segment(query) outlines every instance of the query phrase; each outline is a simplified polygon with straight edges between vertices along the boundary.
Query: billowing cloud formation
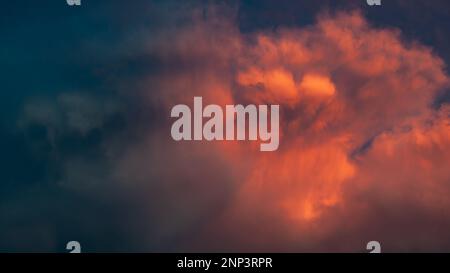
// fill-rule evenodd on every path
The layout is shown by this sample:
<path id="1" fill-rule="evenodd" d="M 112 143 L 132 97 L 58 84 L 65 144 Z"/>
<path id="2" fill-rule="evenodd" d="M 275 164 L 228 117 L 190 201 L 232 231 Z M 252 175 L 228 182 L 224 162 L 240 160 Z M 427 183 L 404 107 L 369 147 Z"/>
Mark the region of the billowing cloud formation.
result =
<path id="1" fill-rule="evenodd" d="M 148 79 L 148 92 L 144 92 L 151 104 L 163 102 L 168 112 L 172 105 L 191 102 L 193 95 L 201 95 L 210 103 L 248 103 L 281 104 L 281 150 L 268 154 L 261 154 L 248 143 L 174 143 L 166 140 L 163 145 L 171 148 L 149 152 L 160 159 L 165 150 L 170 157 L 166 163 L 152 163 L 159 181 L 176 181 L 191 189 L 187 192 L 176 188 L 168 192 L 167 199 L 175 197 L 177 204 L 183 204 L 187 194 L 195 194 L 196 203 L 207 207 L 211 201 L 205 197 L 219 193 L 211 190 L 218 187 L 231 189 L 218 210 L 206 216 L 204 210 L 196 225 L 198 233 L 194 240 L 186 239 L 185 248 L 199 250 L 306 250 L 321 251 L 332 250 L 363 251 L 367 239 L 385 239 L 390 250 L 411 249 L 433 250 L 433 246 L 440 246 L 438 237 L 446 234 L 427 232 L 431 230 L 444 231 L 448 226 L 445 213 L 450 204 L 446 193 L 450 188 L 450 173 L 445 166 L 449 159 L 449 114 L 446 105 L 436 110 L 431 107 L 436 97 L 448 84 L 443 62 L 426 47 L 403 40 L 398 30 L 373 28 L 358 12 L 320 15 L 315 25 L 303 28 L 288 28 L 242 35 L 230 20 L 214 18 L 212 22 L 199 19 L 184 29 L 151 45 L 149 50 L 167 64 L 178 63 L 177 67 Z M 190 200 L 182 206 L 190 218 L 200 210 L 193 208 Z M 207 175 L 212 166 L 236 177 Z M 162 173 L 159 164 L 171 163 L 170 175 Z M 139 157 L 143 168 L 158 158 Z M 180 219 L 167 212 L 164 217 Z M 192 182 L 184 177 L 193 174 Z M 429 225 L 420 224 L 424 218 Z M 159 140 L 149 137 L 152 143 Z"/>
<path id="2" fill-rule="evenodd" d="M 293 27 L 245 34 L 240 31 L 230 14 L 224 15 L 214 9 L 206 14 L 199 12 L 182 27 L 157 30 L 145 44 L 143 58 L 151 58 L 159 67 L 124 89 L 121 94 L 126 97 L 132 87 L 138 89 L 138 97 L 143 106 L 155 110 L 155 124 L 149 128 L 141 125 L 134 128 L 136 137 L 111 138 L 102 146 L 108 159 L 108 167 L 103 180 L 125 192 L 143 209 L 138 223 L 129 223 L 131 229 L 139 233 L 140 242 L 149 245 L 145 250 L 300 251 L 365 251 L 365 244 L 372 239 L 382 241 L 385 250 L 449 250 L 450 206 L 450 171 L 446 165 L 450 158 L 449 105 L 433 106 L 435 99 L 449 84 L 442 60 L 428 48 L 417 43 L 404 41 L 399 30 L 374 28 L 358 11 L 319 15 L 315 24 L 300 28 Z M 256 145 L 249 142 L 174 142 L 170 137 L 170 108 L 179 103 L 192 104 L 193 96 L 202 96 L 205 104 L 280 104 L 280 149 L 272 153 L 261 153 Z M 67 95 L 58 101 L 81 110 L 67 113 L 69 127 L 84 134 L 104 124 L 103 120 L 110 116 L 110 106 L 95 112 L 90 99 Z M 86 173 L 90 168 L 82 161 L 67 159 L 63 181 L 87 180 L 73 175 Z M 27 105 L 26 119 L 43 123 L 48 127 L 59 127 L 49 113 L 38 113 Z"/>
<path id="3" fill-rule="evenodd" d="M 269 72 L 251 83 L 243 82 L 244 89 L 237 92 L 245 92 L 250 100 L 269 103 L 276 98 L 288 110 L 283 120 L 284 151 L 270 156 L 268 160 L 256 163 L 255 168 L 262 170 L 258 181 L 273 181 L 271 193 L 281 191 L 281 200 L 288 202 L 287 206 L 292 213 L 307 220 L 319 216 L 321 206 L 334 206 L 340 199 L 341 184 L 355 176 L 359 169 L 359 161 L 365 159 L 360 150 L 369 140 L 377 143 L 380 134 L 397 126 L 406 120 L 420 116 L 427 112 L 434 98 L 449 81 L 443 70 L 443 63 L 425 48 L 403 43 L 397 31 L 372 29 L 359 13 L 320 17 L 316 26 L 306 29 L 281 30 L 277 33 L 256 35 L 256 44 L 249 47 L 242 63 L 245 72 L 248 66 L 250 71 L 261 69 Z M 250 88 L 259 84 L 260 88 L 256 91 Z M 378 174 L 377 166 L 373 166 L 374 172 Z M 351 158 L 352 154 L 357 154 L 357 159 Z M 413 160 L 418 160 L 416 155 Z"/>

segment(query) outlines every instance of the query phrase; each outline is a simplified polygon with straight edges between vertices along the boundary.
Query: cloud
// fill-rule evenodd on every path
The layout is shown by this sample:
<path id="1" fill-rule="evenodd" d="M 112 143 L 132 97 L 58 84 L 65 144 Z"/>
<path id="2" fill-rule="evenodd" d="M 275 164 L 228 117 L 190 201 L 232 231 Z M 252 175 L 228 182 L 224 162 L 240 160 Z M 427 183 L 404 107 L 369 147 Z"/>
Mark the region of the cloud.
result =
<path id="1" fill-rule="evenodd" d="M 44 126 L 54 133 L 71 133 L 78 134 L 85 136 L 95 129 L 101 128 L 109 117 L 120 111 L 118 103 L 111 99 L 97 98 L 90 95 L 78 93 L 62 93 L 55 100 L 43 98 L 29 100 L 25 106 L 21 118 L 18 123 L 19 127 L 27 127 L 33 124 L 38 124 Z"/>
<path id="2" fill-rule="evenodd" d="M 213 19 L 220 24 L 219 31 L 210 27 L 207 20 L 195 18 L 192 25 L 177 30 L 176 35 L 160 40 L 160 45 L 148 48 L 151 53 L 162 58 L 161 63 L 178 63 L 178 68 L 170 68 L 162 75 L 149 78 L 148 85 L 153 91 L 142 91 L 152 103 L 163 100 L 168 113 L 172 105 L 189 102 L 194 95 L 205 96 L 207 103 L 254 103 L 281 104 L 281 148 L 277 153 L 261 154 L 249 143 L 227 144 L 159 143 L 164 146 L 177 146 L 184 151 L 182 155 L 170 149 L 170 158 L 185 158 L 169 165 L 209 170 L 219 162 L 223 172 L 236 173 L 237 177 L 217 180 L 198 171 L 195 181 L 207 178 L 210 184 L 201 186 L 193 192 L 208 205 L 207 193 L 224 183 L 230 186 L 231 194 L 221 201 L 221 209 L 213 214 L 202 214 L 189 234 L 197 243 L 185 238 L 184 248 L 199 250 L 312 250 L 363 251 L 370 234 L 363 229 L 377 218 L 379 230 L 375 233 L 380 239 L 389 238 L 388 251 L 407 248 L 426 250 L 438 245 L 437 234 L 425 233 L 425 226 L 404 234 L 395 233 L 398 239 L 392 241 L 394 230 L 382 223 L 389 221 L 375 215 L 380 205 L 386 205 L 386 218 L 399 216 L 395 230 L 410 228 L 410 219 L 425 219 L 437 225 L 446 217 L 440 212 L 448 206 L 446 195 L 450 174 L 443 166 L 448 148 L 448 113 L 445 105 L 437 112 L 431 107 L 436 97 L 449 83 L 442 60 L 433 54 L 431 49 L 417 43 L 404 41 L 398 29 L 378 28 L 371 26 L 360 12 L 339 12 L 335 14 L 321 14 L 314 25 L 302 28 L 293 27 L 247 34 L 241 34 L 229 19 Z M 192 171 L 176 168 L 176 172 L 158 177 L 158 181 L 172 181 L 178 185 L 187 183 L 185 176 Z M 402 211 L 402 216 L 395 214 L 407 204 L 423 214 L 415 216 Z M 336 242 L 348 232 L 350 244 L 339 247 Z M 166 197 L 176 196 L 176 202 L 186 201 L 176 188 Z M 206 151 L 207 162 L 200 161 L 193 156 Z M 162 152 L 148 148 L 149 153 L 156 157 Z M 429 237 L 415 241 L 415 234 Z M 142 157 L 143 164 L 155 161 Z M 163 217 L 173 217 L 172 213 L 165 213 Z M 199 211 L 192 206 L 191 214 Z"/>
<path id="3" fill-rule="evenodd" d="M 137 55 L 153 60 L 154 69 L 136 78 L 133 86 L 118 87 L 120 95 L 129 97 L 134 104 L 123 132 L 103 136 L 93 159 L 84 154 L 64 155 L 61 163 L 63 187 L 89 181 L 86 191 L 93 195 L 112 188 L 140 209 L 127 225 L 139 232 L 139 239 L 147 251 L 211 251 L 364 251 L 366 242 L 379 239 L 388 250 L 449 250 L 450 246 L 441 240 L 450 226 L 450 220 L 444 213 L 449 208 L 450 172 L 445 165 L 450 147 L 448 105 L 443 104 L 437 110 L 432 107 L 436 98 L 449 82 L 443 62 L 431 49 L 416 42 L 405 41 L 399 29 L 373 27 L 360 12 L 321 13 L 313 25 L 243 33 L 236 24 L 236 11 L 213 8 L 208 10 L 194 10 L 192 18 L 185 20 L 183 26 L 177 24 L 152 31 L 139 42 L 143 45 Z M 179 103 L 191 104 L 194 96 L 202 96 L 205 104 L 281 104 L 280 149 L 272 153 L 261 153 L 257 145 L 247 142 L 174 142 L 170 137 L 170 108 Z M 106 103 L 79 95 L 65 95 L 45 106 L 33 102 L 25 106 L 23 124 L 40 123 L 59 138 L 76 133 L 83 137 L 104 126 L 119 111 L 121 102 Z"/>

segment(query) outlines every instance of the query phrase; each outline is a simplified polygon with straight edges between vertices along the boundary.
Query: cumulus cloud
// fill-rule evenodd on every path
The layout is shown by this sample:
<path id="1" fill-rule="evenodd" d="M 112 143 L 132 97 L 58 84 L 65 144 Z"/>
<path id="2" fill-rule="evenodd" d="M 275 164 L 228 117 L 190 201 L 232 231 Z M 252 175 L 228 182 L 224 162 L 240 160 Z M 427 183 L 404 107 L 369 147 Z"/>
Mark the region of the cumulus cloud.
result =
<path id="1" fill-rule="evenodd" d="M 360 12 L 322 13 L 311 26 L 282 28 L 243 34 L 236 24 L 234 11 L 225 14 L 213 9 L 196 13 L 185 25 L 153 32 L 142 50 L 160 66 L 136 82 L 140 106 L 158 112 L 154 126 L 147 127 L 134 123 L 127 130 L 134 131 L 133 138 L 123 137 L 106 143 L 120 149 L 104 148 L 104 154 L 115 151 L 97 180 L 111 182 L 134 193 L 130 195 L 145 209 L 136 224 L 146 231 L 140 237 L 150 250 L 305 251 L 363 251 L 368 240 L 385 241 L 387 250 L 431 250 L 450 249 L 450 244 L 441 241 L 450 225 L 445 212 L 449 207 L 450 171 L 445 167 L 449 159 L 449 108 L 445 104 L 436 109 L 431 106 L 441 90 L 448 87 L 449 79 L 442 60 L 428 47 L 403 40 L 400 30 L 373 27 Z M 261 153 L 256 145 L 249 142 L 175 142 L 170 139 L 170 108 L 181 103 L 191 105 L 194 96 L 202 96 L 205 104 L 280 104 L 280 149 L 272 153 Z M 61 124 L 83 135 L 102 125 L 105 118 L 118 110 L 77 96 L 63 96 L 57 102 L 67 110 L 60 121 L 57 108 L 26 106 L 25 121 L 35 120 L 50 128 L 60 128 Z M 77 158 L 65 161 L 65 181 L 85 180 L 83 174 L 90 164 Z M 128 87 L 120 92 L 127 95 Z"/>
<path id="2" fill-rule="evenodd" d="M 150 104 L 163 101 L 167 113 L 174 104 L 190 103 L 194 95 L 202 95 L 208 103 L 248 103 L 281 104 L 281 148 L 275 153 L 261 154 L 249 143 L 206 143 L 202 144 L 162 142 L 156 145 L 171 147 L 167 164 L 174 171 L 169 174 L 162 173 L 159 164 L 151 163 L 153 171 L 143 169 L 137 173 L 158 173 L 158 181 L 168 181 L 191 188 L 187 193 L 175 188 L 167 192 L 169 202 L 190 204 L 185 194 L 196 194 L 203 207 L 212 202 L 207 197 L 211 191 L 226 184 L 231 190 L 220 203 L 220 209 L 211 214 L 202 213 L 189 235 L 196 234 L 195 241 L 185 238 L 184 248 L 199 250 L 331 250 L 362 251 L 370 234 L 392 239 L 394 235 L 399 236 L 396 240 L 389 240 L 391 250 L 403 249 L 402 242 L 413 248 L 428 250 L 441 234 L 426 234 L 424 225 L 412 232 L 400 234 L 392 230 L 410 229 L 411 211 L 396 210 L 409 205 L 413 211 L 422 211 L 415 221 L 425 218 L 439 230 L 445 215 L 439 212 L 448 207 L 447 191 L 450 174 L 444 166 L 448 159 L 448 111 L 445 105 L 436 111 L 431 106 L 439 92 L 448 86 L 449 79 L 445 72 L 443 61 L 432 53 L 431 49 L 417 43 L 404 41 L 399 30 L 372 27 L 358 11 L 320 15 L 314 25 L 302 28 L 285 28 L 248 34 L 241 34 L 231 19 L 215 18 L 214 30 L 206 19 L 194 19 L 193 23 L 147 49 L 164 63 L 179 65 L 147 80 L 148 90 L 143 91 Z M 217 168 L 217 162 L 222 162 L 219 169 L 237 176 L 226 179 L 205 175 L 212 168 Z M 388 227 L 385 217 L 397 218 L 396 228 Z M 150 158 L 158 157 L 163 151 L 148 148 Z M 349 244 L 338 247 L 342 235 L 347 233 Z M 365 232 L 369 222 L 379 228 L 375 233 Z M 195 171 L 195 182 L 186 179 L 186 175 L 199 168 L 205 171 Z M 375 212 L 383 205 L 389 210 L 384 217 Z M 157 160 L 139 156 L 144 166 Z M 196 157 L 199 153 L 209 158 L 204 162 Z M 178 217 L 169 212 L 160 217 Z M 415 241 L 415 235 L 430 237 Z M 153 136 L 149 136 L 149 142 L 159 141 Z M 198 210 L 188 210 L 191 217 Z M 132 159 L 141 153 L 130 153 Z"/>

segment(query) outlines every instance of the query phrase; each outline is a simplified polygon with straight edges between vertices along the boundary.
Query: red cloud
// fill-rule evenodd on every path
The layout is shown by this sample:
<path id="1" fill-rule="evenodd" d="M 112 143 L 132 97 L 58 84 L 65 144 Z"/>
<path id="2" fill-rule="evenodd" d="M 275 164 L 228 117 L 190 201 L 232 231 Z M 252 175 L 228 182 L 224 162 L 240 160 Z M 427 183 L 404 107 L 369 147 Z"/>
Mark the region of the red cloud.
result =
<path id="1" fill-rule="evenodd" d="M 177 67 L 149 79 L 148 84 L 153 91 L 145 94 L 154 105 L 162 102 L 167 112 L 174 104 L 189 103 L 194 95 L 204 96 L 206 103 L 227 104 L 250 103 L 281 104 L 281 148 L 275 153 L 263 154 L 248 143 L 216 143 L 196 144 L 161 141 L 161 134 L 150 136 L 151 146 L 166 146 L 172 159 L 158 158 L 156 165 L 173 164 L 174 171 L 168 172 L 156 171 L 150 175 L 162 181 L 169 179 L 181 185 L 187 171 L 184 165 L 202 169 L 200 162 L 231 174 L 226 182 L 233 189 L 218 214 L 201 221 L 196 244 L 187 239 L 186 248 L 200 250 L 339 250 L 363 250 L 366 237 L 372 235 L 398 242 L 409 242 L 408 247 L 425 250 L 437 244 L 439 234 L 425 232 L 426 226 L 417 226 L 414 232 L 397 233 L 397 228 L 410 229 L 411 219 L 423 219 L 450 227 L 450 218 L 444 212 L 450 210 L 450 169 L 448 165 L 450 152 L 449 113 L 447 105 L 436 111 L 431 106 L 437 94 L 450 83 L 442 60 L 433 54 L 431 49 L 414 42 L 404 41 L 399 30 L 374 28 L 359 12 L 323 14 L 314 25 L 302 28 L 289 28 L 242 35 L 229 19 L 213 19 L 214 27 L 200 20 L 151 46 L 149 50 L 167 64 L 179 63 Z M 194 186 L 200 193 L 199 201 L 216 185 L 215 181 L 197 182 L 204 175 L 199 171 L 192 175 Z M 406 207 L 422 212 L 415 217 L 409 212 L 402 214 L 396 209 Z M 397 219 L 395 229 L 382 224 L 392 218 Z M 176 186 L 171 194 L 184 199 Z M 392 243 L 391 250 L 401 249 L 400 244 Z M 377 212 L 384 203 L 386 207 L 382 214 Z M 380 228 L 374 231 L 369 228 L 369 223 Z M 201 161 L 184 163 L 189 158 Z M 131 152 L 130 158 L 141 158 Z M 426 237 L 418 241 L 416 234 Z M 155 162 L 156 154 L 149 157 Z M 205 205 L 212 201 L 206 197 Z M 338 240 L 348 240 L 339 245 Z"/>

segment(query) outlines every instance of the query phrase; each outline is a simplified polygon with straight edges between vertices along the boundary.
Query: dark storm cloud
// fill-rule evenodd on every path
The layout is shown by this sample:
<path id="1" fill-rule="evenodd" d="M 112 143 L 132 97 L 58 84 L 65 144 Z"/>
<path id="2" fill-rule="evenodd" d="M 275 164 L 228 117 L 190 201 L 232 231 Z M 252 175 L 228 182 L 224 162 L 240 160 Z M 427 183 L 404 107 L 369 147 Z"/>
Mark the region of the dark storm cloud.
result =
<path id="1" fill-rule="evenodd" d="M 122 1 L 104 1 L 88 2 L 79 10 L 70 9 L 64 4 L 39 3 L 32 1 L 25 3 L 8 2 L 4 10 L 8 10 L 8 15 L 2 16 L 3 41 L 1 51 L 4 61 L 1 72 L 5 75 L 1 143 L 4 152 L 1 158 L 4 169 L 1 186 L 2 235 L 0 241 L 0 251 L 64 251 L 65 241 L 80 240 L 87 251 L 136 251 L 173 250 L 174 234 L 182 234 L 195 227 L 197 219 L 215 207 L 227 189 L 215 186 L 211 193 L 199 199 L 194 195 L 186 199 L 170 200 L 169 196 L 173 188 L 189 186 L 192 190 L 201 186 L 203 178 L 224 172 L 216 167 L 186 177 L 182 184 L 173 183 L 164 175 L 144 172 L 148 168 L 147 159 L 133 167 L 144 174 L 132 173 L 126 176 L 116 174 L 115 169 L 124 157 L 134 149 L 145 146 L 149 131 L 158 130 L 167 122 L 165 113 L 142 100 L 138 92 L 145 77 L 161 74 L 168 64 L 161 63 L 161 57 L 144 48 L 158 28 L 174 28 L 191 20 L 191 10 L 197 3 L 135 1 L 132 5 L 124 6 Z M 165 160 L 155 158 L 150 161 L 161 162 L 160 171 L 180 172 L 184 169 L 194 169 L 194 164 L 190 167 L 180 158 L 178 163 L 168 155 Z M 192 160 L 192 164 L 204 161 L 205 166 L 210 159 L 200 157 Z M 189 208 L 199 201 L 198 209 Z M 222 173 L 223 180 L 228 178 L 228 174 Z M 139 182 L 151 182 L 148 187 Z M 164 35 L 164 31 L 159 30 L 157 35 Z M 150 153 L 149 158 L 157 155 Z"/>

